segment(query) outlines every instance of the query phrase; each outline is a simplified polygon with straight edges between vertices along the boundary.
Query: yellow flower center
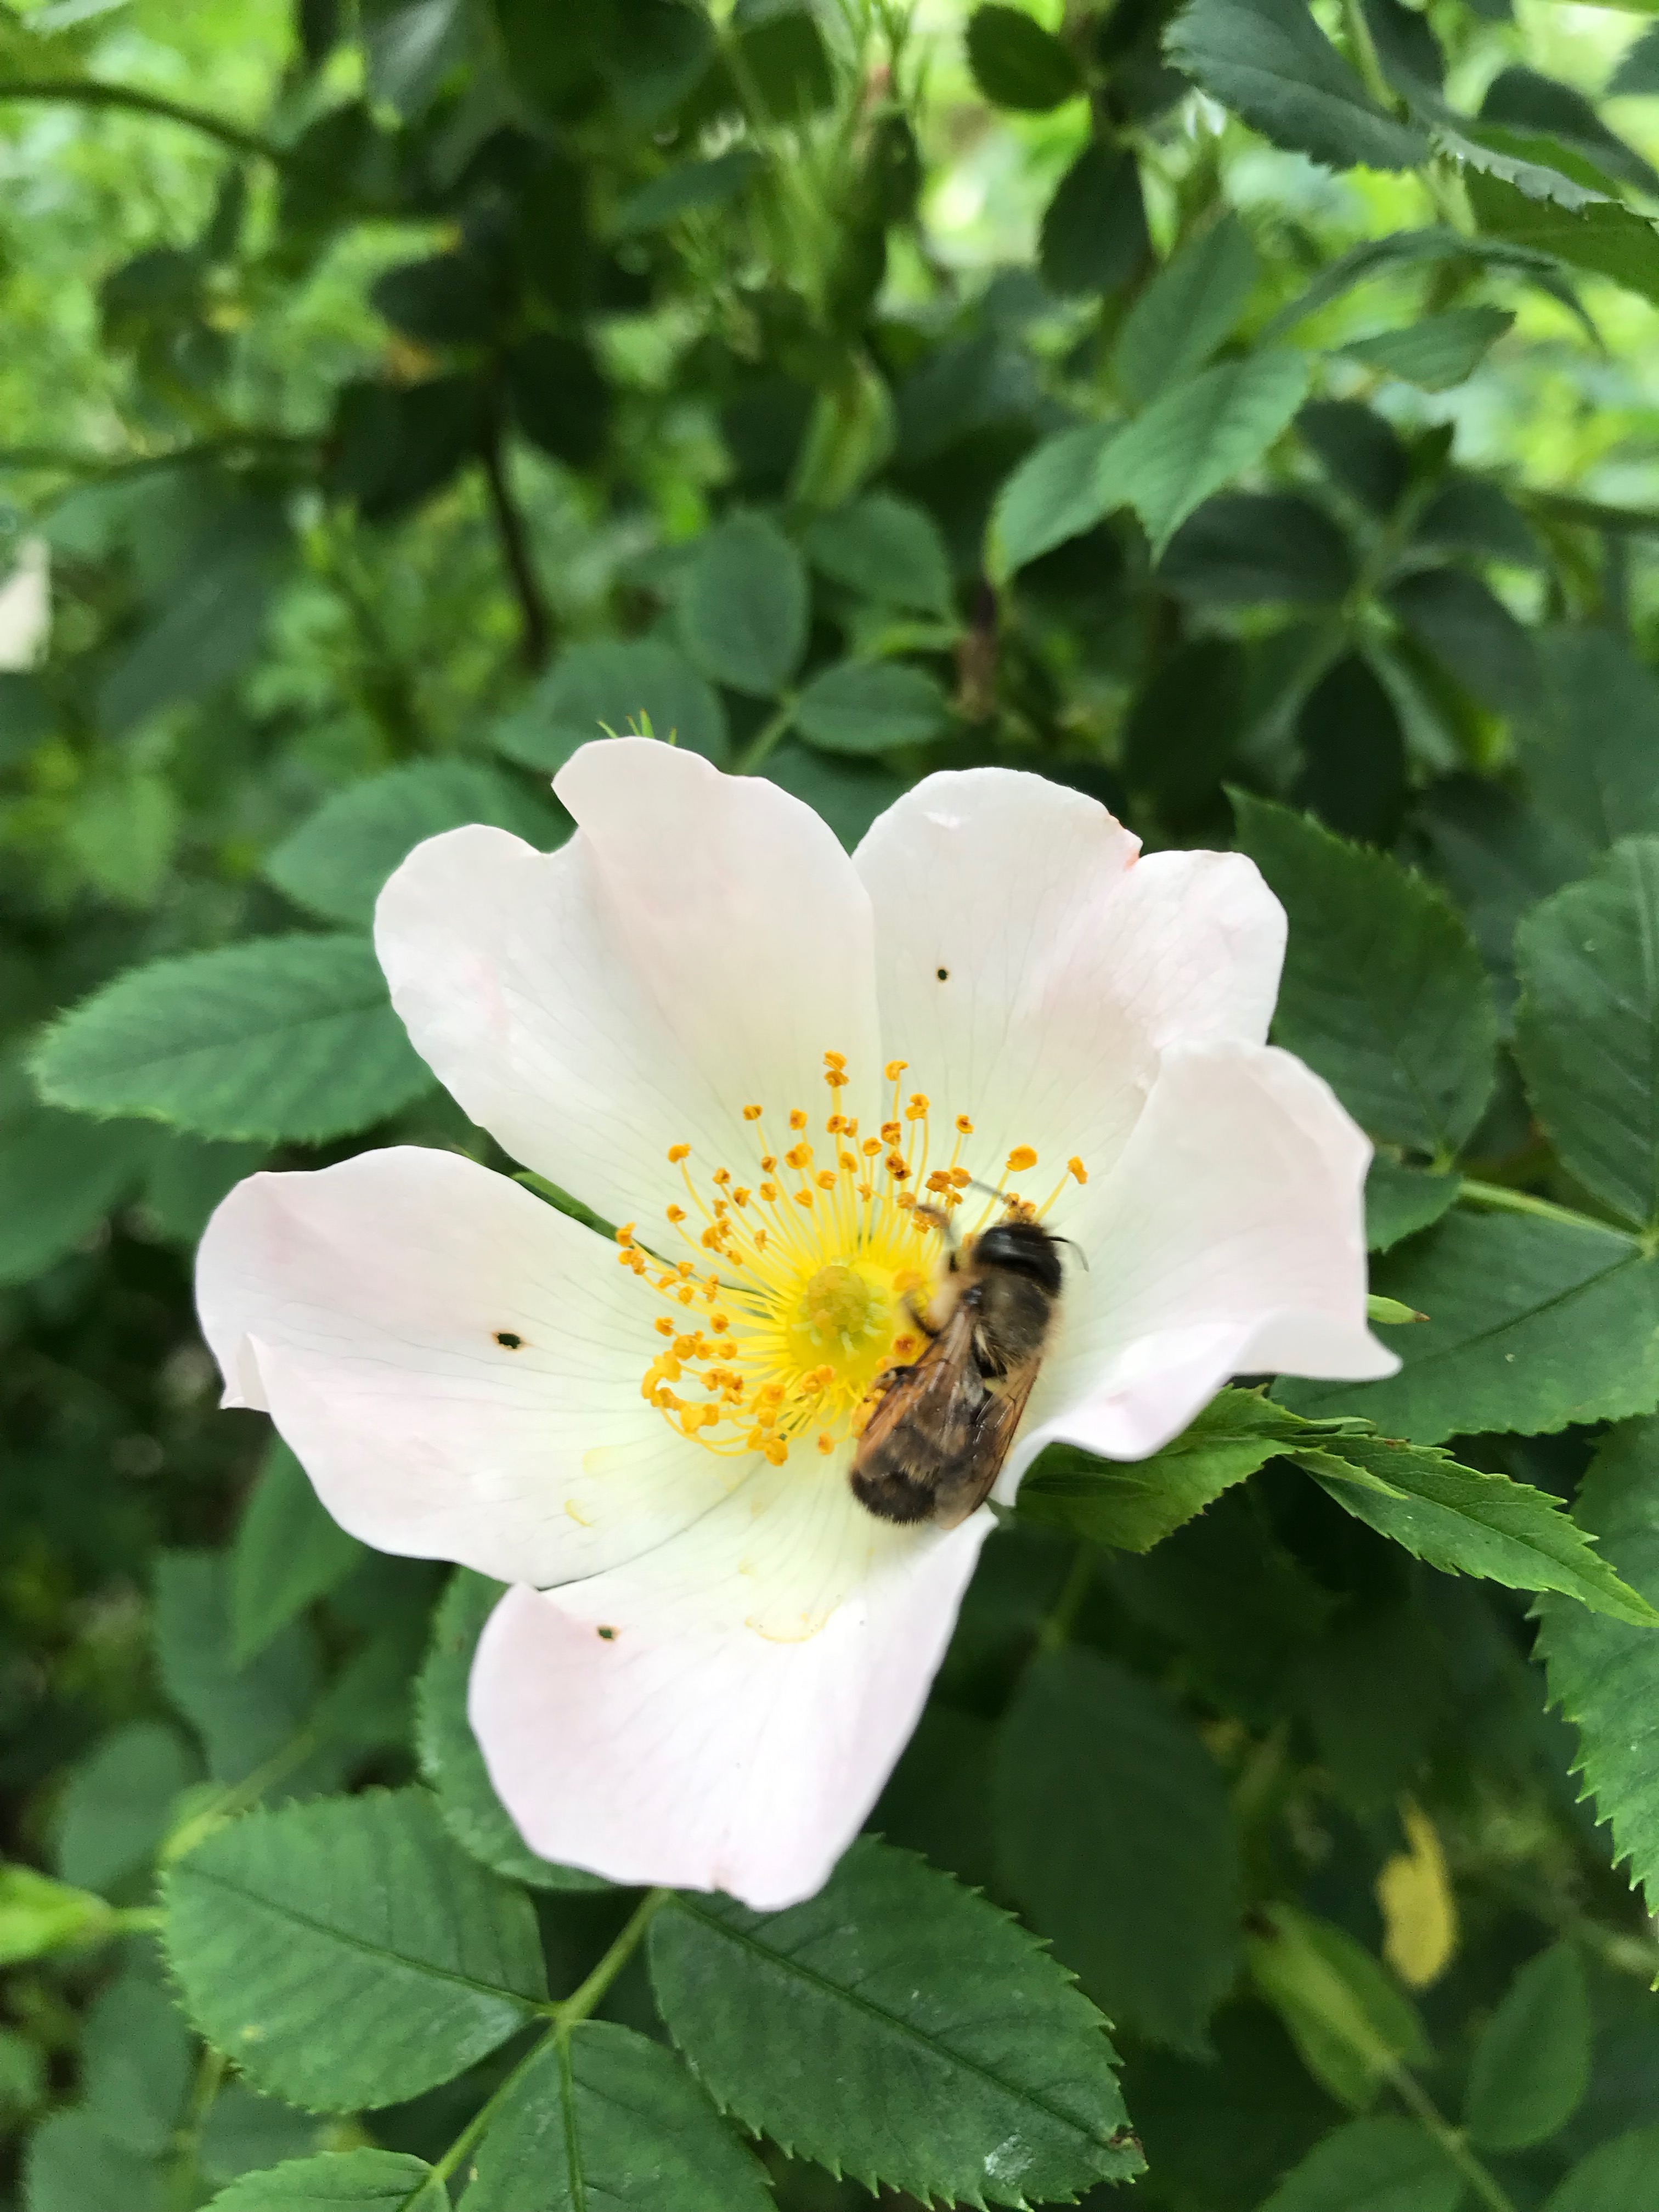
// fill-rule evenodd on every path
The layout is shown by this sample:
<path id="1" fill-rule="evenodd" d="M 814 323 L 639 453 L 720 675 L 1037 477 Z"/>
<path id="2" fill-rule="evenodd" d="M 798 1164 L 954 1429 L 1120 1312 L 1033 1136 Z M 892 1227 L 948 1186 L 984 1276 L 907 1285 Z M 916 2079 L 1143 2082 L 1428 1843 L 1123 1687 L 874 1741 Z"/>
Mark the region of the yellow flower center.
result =
<path id="1" fill-rule="evenodd" d="M 685 1181 L 687 1201 L 665 1209 L 669 1237 L 643 1235 L 635 1223 L 617 1231 L 620 1257 L 665 1306 L 653 1322 L 663 1345 L 641 1379 L 641 1394 L 684 1433 L 718 1454 L 761 1454 L 780 1465 L 797 1443 L 827 1455 L 860 1426 L 879 1376 L 918 1358 L 928 1341 L 921 1321 L 946 1245 L 945 1227 L 974 1181 L 960 1156 L 974 1124 L 957 1115 L 948 1159 L 930 1166 L 930 1100 L 901 1087 L 907 1062 L 892 1060 L 884 1072 L 893 1088 L 890 1111 L 877 1133 L 863 1134 L 855 1119 L 832 1110 L 823 1121 L 822 1146 L 807 1138 L 808 1115 L 797 1107 L 787 1115 L 791 1142 L 780 1153 L 768 1139 L 763 1107 L 743 1109 L 757 1150 L 745 1181 L 721 1164 L 701 1182 L 690 1169 L 689 1145 L 669 1149 Z M 1003 1192 L 989 1195 L 988 1214 L 1002 1197 L 1029 1218 L 1046 1212 L 1068 1177 L 1087 1180 L 1079 1158 L 1041 1207 L 1008 1188 L 1038 1162 L 1031 1146 L 1016 1146 L 1005 1164 Z M 843 1054 L 825 1054 L 825 1078 L 833 1103 L 848 1082 Z"/>

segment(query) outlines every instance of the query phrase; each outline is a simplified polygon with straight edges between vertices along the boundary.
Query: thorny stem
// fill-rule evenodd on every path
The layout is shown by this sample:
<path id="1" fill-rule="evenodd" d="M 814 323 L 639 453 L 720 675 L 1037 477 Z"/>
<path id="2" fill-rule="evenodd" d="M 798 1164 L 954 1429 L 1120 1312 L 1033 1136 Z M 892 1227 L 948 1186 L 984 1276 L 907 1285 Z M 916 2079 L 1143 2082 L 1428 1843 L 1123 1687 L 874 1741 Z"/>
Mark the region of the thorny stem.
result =
<path id="1" fill-rule="evenodd" d="M 1460 1183 L 1457 1200 L 1478 1206 L 1528 1215 L 1576 1228 L 1594 1230 L 1627 1242 L 1632 1241 L 1630 1232 L 1616 1224 L 1510 1187 L 1465 1178 Z"/>
<path id="2" fill-rule="evenodd" d="M 399 2208 L 399 2212 L 411 2212 L 433 2191 L 443 2201 L 443 2185 L 474 2148 L 528 2070 L 550 2045 L 568 2044 L 571 2030 L 589 2017 L 638 1947 L 653 1917 L 673 1893 L 666 1888 L 655 1888 L 647 1894 L 592 1972 L 568 1997 L 542 2008 L 550 2020 L 547 2029 L 528 2050 Z"/>
<path id="3" fill-rule="evenodd" d="M 528 531 L 523 515 L 513 495 L 500 427 L 492 428 L 483 444 L 483 460 L 494 515 L 506 565 L 520 608 L 521 628 L 520 653 L 527 669 L 533 674 L 546 666 L 552 642 L 552 617 L 534 566 Z"/>
<path id="4" fill-rule="evenodd" d="M 1469 2147 L 1462 2132 L 1447 2122 L 1425 2091 L 1405 2067 L 1396 2064 L 1389 2069 L 1388 2080 L 1401 2100 L 1458 2168 L 1478 2198 L 1493 2212 L 1518 2212 L 1518 2208 L 1498 2180 Z"/>
<path id="5" fill-rule="evenodd" d="M 88 79 L 0 82 L 0 100 L 21 100 L 127 110 L 174 122 L 211 137 L 229 148 L 281 165 L 288 161 L 288 154 L 273 142 L 213 113 L 137 88 Z"/>

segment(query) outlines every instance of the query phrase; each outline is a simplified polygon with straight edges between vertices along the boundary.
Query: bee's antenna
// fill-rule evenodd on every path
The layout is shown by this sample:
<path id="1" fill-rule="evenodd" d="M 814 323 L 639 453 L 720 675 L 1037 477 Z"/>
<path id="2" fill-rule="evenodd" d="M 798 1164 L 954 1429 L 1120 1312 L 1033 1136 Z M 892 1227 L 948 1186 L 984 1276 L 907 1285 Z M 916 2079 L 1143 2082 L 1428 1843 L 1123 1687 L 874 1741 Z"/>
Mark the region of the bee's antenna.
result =
<path id="1" fill-rule="evenodd" d="M 1086 1254 L 1075 1240 L 1065 1237 L 1053 1236 L 1053 1241 L 1058 1243 L 1065 1244 L 1076 1252 L 1080 1261 L 1086 1272 L 1090 1272 Z"/>

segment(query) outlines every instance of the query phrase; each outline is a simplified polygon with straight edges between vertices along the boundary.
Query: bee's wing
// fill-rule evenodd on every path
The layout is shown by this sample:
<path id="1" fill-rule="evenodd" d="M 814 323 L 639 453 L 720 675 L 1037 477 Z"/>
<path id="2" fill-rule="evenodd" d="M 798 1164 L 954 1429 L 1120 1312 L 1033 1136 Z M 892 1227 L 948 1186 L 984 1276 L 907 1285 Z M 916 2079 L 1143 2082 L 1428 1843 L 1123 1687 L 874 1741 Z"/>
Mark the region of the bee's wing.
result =
<path id="1" fill-rule="evenodd" d="M 935 1521 L 941 1528 L 954 1528 L 968 1518 L 988 1498 L 1008 1452 L 1033 1388 L 1041 1362 L 1034 1358 L 1002 1391 L 987 1396 L 976 1413 L 967 1448 L 948 1470 L 939 1489 Z"/>
<path id="2" fill-rule="evenodd" d="M 860 1440 L 856 1458 L 860 1464 L 874 1463 L 895 1445 L 902 1431 L 924 1433 L 933 1441 L 938 1456 L 944 1461 L 956 1456 L 969 1445 L 971 1415 L 977 1393 L 978 1373 L 971 1365 L 974 1317 L 970 1309 L 959 1305 L 939 1335 L 932 1339 L 919 1358 L 897 1374 L 872 1412 Z M 971 1376 L 975 1390 L 963 1392 L 964 1376 Z M 907 1458 L 915 1450 L 915 1442 L 908 1438 Z"/>

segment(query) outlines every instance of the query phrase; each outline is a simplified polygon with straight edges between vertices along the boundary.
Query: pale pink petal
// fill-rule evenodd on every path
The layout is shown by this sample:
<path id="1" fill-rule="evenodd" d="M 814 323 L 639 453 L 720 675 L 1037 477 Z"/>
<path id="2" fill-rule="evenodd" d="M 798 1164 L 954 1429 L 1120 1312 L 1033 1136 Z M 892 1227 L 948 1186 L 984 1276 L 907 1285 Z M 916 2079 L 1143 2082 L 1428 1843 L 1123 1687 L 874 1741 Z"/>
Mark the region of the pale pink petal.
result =
<path id="1" fill-rule="evenodd" d="M 629 1565 L 544 1595 L 522 1587 L 508 1592 L 487 1626 L 474 1665 L 469 1711 L 496 1789 L 529 1844 L 544 1856 L 629 1883 L 724 1890 L 760 1910 L 776 1910 L 815 1893 L 863 1821 L 916 1722 L 992 1517 L 983 1511 L 955 1530 L 897 1529 L 867 1515 L 847 1489 L 844 1453 L 836 1463 L 764 1471 L 694 1528 Z"/>
<path id="2" fill-rule="evenodd" d="M 1079 1233 L 1089 1271 L 1070 1270 L 1058 1339 L 1042 1371 L 1000 1495 L 1048 1441 L 1060 1437 L 1109 1457 L 1134 1460 L 1157 1449 L 1185 1425 L 1231 1374 L 1265 1372 L 1364 1381 L 1393 1373 L 1400 1363 L 1369 1331 L 1362 1189 L 1371 1148 L 1326 1085 L 1289 1054 L 1263 1047 L 1216 1044 L 1178 1047 L 1166 1054 L 1145 1113 Z"/>
<path id="3" fill-rule="evenodd" d="M 416 1048 L 467 1111 L 514 1155 L 613 1220 L 653 1224 L 685 1194 L 666 1149 L 686 1142 L 702 1176 L 720 1164 L 752 1181 L 755 1148 L 740 1108 L 762 1103 L 780 1127 L 790 1108 L 822 1109 L 824 1052 L 848 1054 L 860 1080 L 873 1078 L 877 1047 L 868 898 L 831 832 L 809 809 L 764 780 L 725 777 L 698 757 L 647 739 L 620 738 L 586 745 L 561 772 L 556 788 L 580 824 L 576 836 L 550 856 L 485 827 L 459 830 L 416 848 L 389 881 L 376 908 L 376 945 L 398 1009 Z"/>
<path id="4" fill-rule="evenodd" d="M 1012 1149 L 1029 1146 L 1040 1156 L 1016 1187 L 1041 1200 L 1077 1155 L 1097 1178 L 1111 1168 L 1143 1108 L 1163 1049 L 1177 1041 L 1264 1041 L 1275 998 L 1285 939 L 1285 915 L 1250 860 L 1240 854 L 1172 851 L 1137 860 L 1138 842 L 1095 800 L 1034 775 L 990 769 L 928 776 L 878 819 L 854 855 L 875 908 L 884 1051 L 911 1062 L 904 1081 L 926 1091 L 943 1115 L 969 1114 L 976 1128 L 963 1158 L 981 1179 L 999 1182 Z"/>
<path id="5" fill-rule="evenodd" d="M 459 1561 L 500 1579 L 553 1583 L 628 1559 L 683 1529 L 742 1481 L 748 1462 L 720 1458 L 677 1433 L 641 1395 L 641 1380 L 662 1340 L 653 1333 L 653 1302 L 608 1243 L 511 1182 L 465 1158 L 431 1149 L 375 1150 L 313 1174 L 259 1174 L 237 1187 L 214 1213 L 200 1248 L 197 1286 L 202 1328 L 226 1377 L 226 1403 L 267 1409 L 337 1521 L 367 1543 L 392 1553 Z"/>

